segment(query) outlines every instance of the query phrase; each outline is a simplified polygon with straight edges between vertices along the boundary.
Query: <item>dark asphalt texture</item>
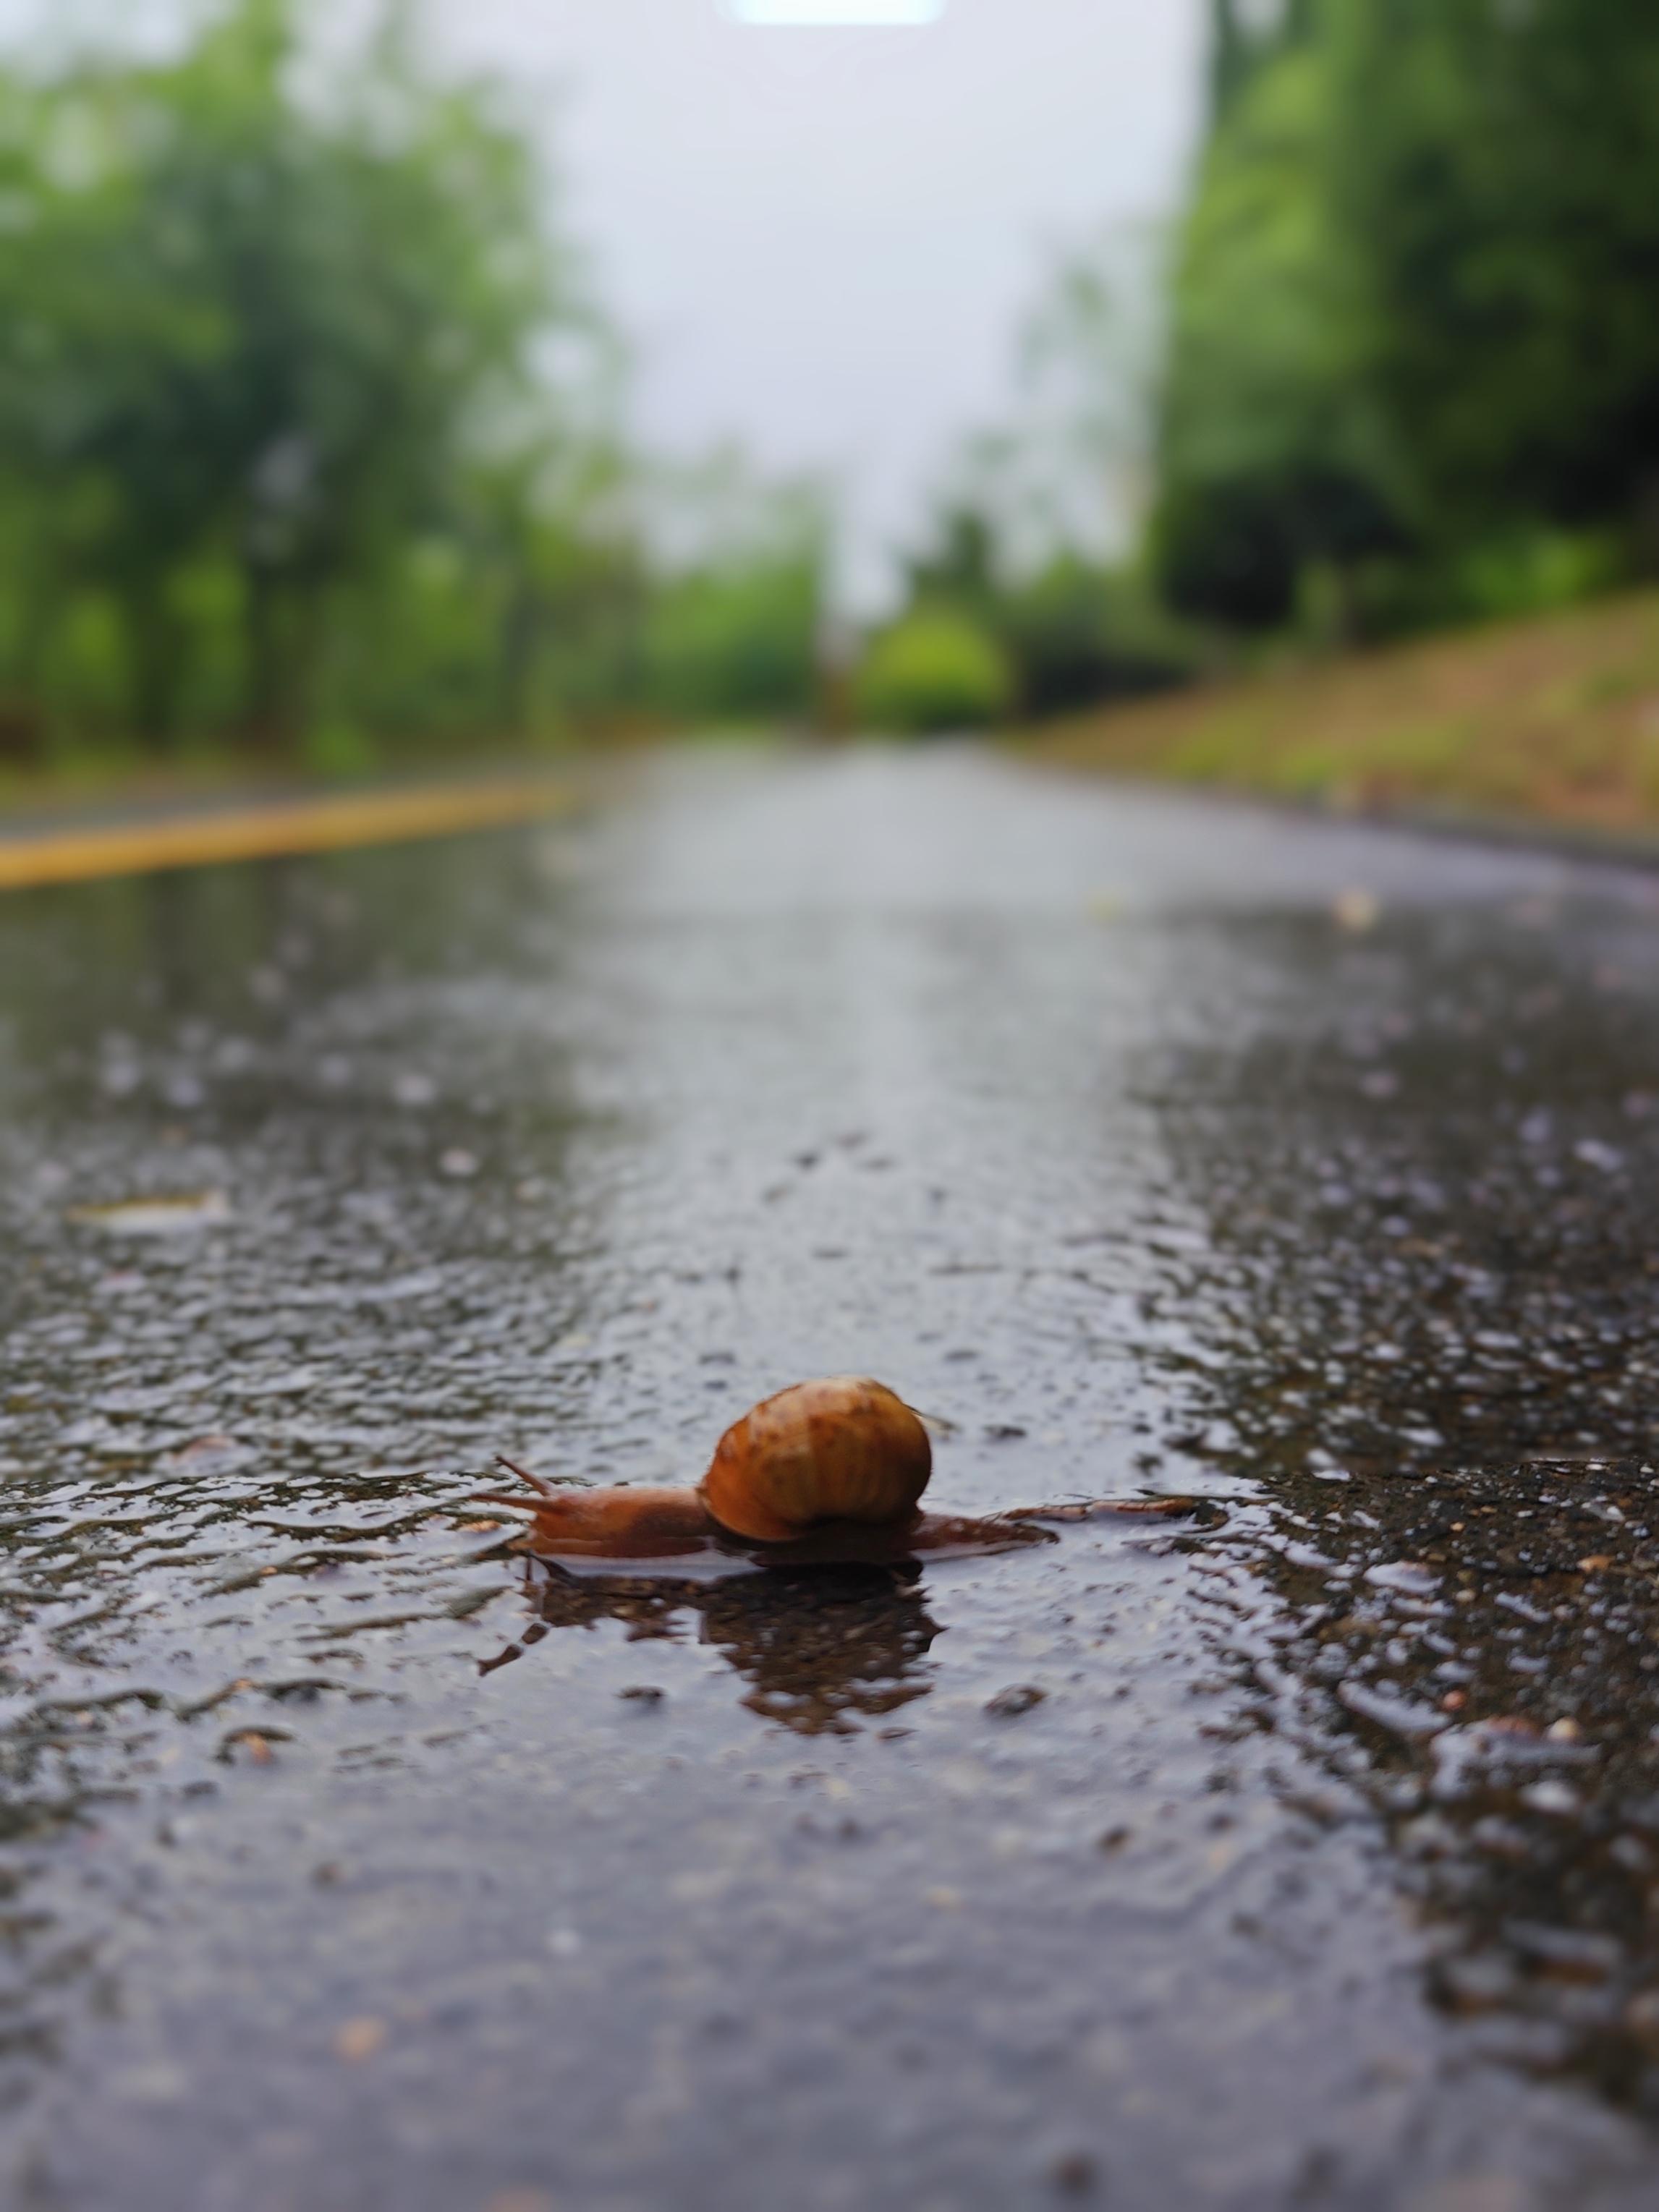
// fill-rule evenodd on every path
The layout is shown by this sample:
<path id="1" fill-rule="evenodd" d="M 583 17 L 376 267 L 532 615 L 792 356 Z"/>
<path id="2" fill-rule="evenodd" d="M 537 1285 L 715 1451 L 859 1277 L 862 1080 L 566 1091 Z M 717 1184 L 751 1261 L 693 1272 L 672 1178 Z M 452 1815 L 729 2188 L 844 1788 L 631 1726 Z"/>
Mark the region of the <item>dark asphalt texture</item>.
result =
<path id="1" fill-rule="evenodd" d="M 21 2212 L 1643 2212 L 1659 2203 L 1659 875 L 1036 775 L 971 750 L 660 761 L 559 828 L 14 895 L 0 907 L 0 2188 Z M 526 1559 L 500 1513 L 467 1504 L 498 1450 L 568 1479 L 695 1481 L 726 1422 L 792 1380 L 874 1372 L 936 1419 L 935 1503 L 981 1510 L 1075 1495 L 1200 1494 L 1190 1522 L 1090 1523 L 1030 1552 L 902 1570 L 801 1570 L 692 1583 L 565 1573 Z"/>

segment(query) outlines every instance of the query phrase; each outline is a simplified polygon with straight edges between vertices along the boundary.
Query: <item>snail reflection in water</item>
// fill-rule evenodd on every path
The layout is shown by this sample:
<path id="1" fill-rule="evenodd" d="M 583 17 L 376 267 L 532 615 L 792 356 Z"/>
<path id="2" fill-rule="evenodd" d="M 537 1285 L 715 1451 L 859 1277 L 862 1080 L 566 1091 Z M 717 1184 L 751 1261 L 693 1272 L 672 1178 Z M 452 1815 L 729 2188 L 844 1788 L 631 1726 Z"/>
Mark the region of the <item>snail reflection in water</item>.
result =
<path id="1" fill-rule="evenodd" d="M 923 1602 L 917 1565 L 832 1566 L 812 1565 L 709 1580 L 665 1574 L 570 1573 L 556 1561 L 532 1558 L 525 1562 L 529 1622 L 498 1656 L 478 1662 L 486 1675 L 510 1664 L 556 1628 L 590 1628 L 605 1620 L 620 1624 L 629 1644 L 681 1641 L 690 1629 L 697 1642 L 720 1652 L 750 1686 L 741 1701 L 754 1714 L 805 1736 L 852 1734 L 861 1722 L 890 1718 L 931 1688 L 927 1655 L 939 1628 Z M 661 1693 L 637 1688 L 624 1694 L 648 1707 Z"/>
<path id="2" fill-rule="evenodd" d="M 1098 1515 L 1176 1515 L 1193 1510 L 1187 1499 L 1109 1500 L 1028 1508 L 985 1519 L 922 1512 L 920 1502 L 932 1474 L 932 1444 L 920 1416 L 886 1387 L 867 1378 L 840 1377 L 798 1384 L 757 1405 L 722 1436 L 703 1482 L 696 1489 L 617 1486 L 590 1490 L 556 1489 L 507 1460 L 498 1462 L 538 1492 L 534 1499 L 488 1493 L 478 1501 L 518 1507 L 534 1514 L 524 1546 L 538 1558 L 635 1562 L 731 1558 L 772 1566 L 896 1563 L 924 1554 L 986 1552 L 1054 1540 L 1044 1522 L 1077 1522 Z"/>

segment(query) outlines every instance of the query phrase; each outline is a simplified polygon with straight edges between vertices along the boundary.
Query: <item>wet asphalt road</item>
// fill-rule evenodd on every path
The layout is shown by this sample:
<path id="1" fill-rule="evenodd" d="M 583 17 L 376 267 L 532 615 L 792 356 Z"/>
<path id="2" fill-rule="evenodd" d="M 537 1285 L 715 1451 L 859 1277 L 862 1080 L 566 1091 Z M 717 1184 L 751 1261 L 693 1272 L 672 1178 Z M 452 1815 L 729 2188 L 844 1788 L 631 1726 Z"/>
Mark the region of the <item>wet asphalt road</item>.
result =
<path id="1" fill-rule="evenodd" d="M 16 896 L 0 907 L 0 2132 L 6 2202 L 33 2212 L 750 2212 L 1107 2206 L 1127 2212 L 1522 2212 L 1659 2204 L 1659 1542 L 1655 1464 L 1659 878 L 1073 783 L 946 751 L 667 763 L 558 829 Z M 1075 1528 L 1041 1550 L 906 1572 L 805 1571 L 700 1584 L 572 1577 L 529 1563 L 471 1492 L 498 1449 L 566 1477 L 695 1480 L 720 1429 L 752 1400 L 804 1374 L 872 1370 L 939 1419 L 935 1498 L 971 1509 L 1152 1489 L 1202 1495 L 1192 1522 Z M 99 1207 L 189 1197 L 183 1217 Z"/>

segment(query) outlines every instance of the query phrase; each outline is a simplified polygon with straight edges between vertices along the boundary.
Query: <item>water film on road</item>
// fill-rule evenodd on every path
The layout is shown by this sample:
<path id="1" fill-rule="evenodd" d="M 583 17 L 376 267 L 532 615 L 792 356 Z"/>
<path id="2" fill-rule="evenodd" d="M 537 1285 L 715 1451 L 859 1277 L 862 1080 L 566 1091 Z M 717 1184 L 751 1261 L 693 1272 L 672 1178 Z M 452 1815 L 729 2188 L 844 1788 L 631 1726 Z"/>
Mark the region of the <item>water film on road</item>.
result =
<path id="1" fill-rule="evenodd" d="M 1066 781 L 952 750 L 664 761 L 556 827 L 16 894 L 0 907 L 0 2175 L 21 2212 L 957 2212 L 1097 2203 L 1118 2212 L 1632 2212 L 1653 2204 L 1659 2073 L 1659 1507 L 1655 1476 L 1659 878 L 1631 871 Z M 694 1482 L 729 1420 L 788 1382 L 872 1372 L 935 1421 L 934 1500 L 974 1511 L 1079 1496 L 1197 1495 L 1188 1522 L 1091 1523 L 1007 1556 L 689 1581 L 568 1572 L 526 1558 L 507 1515 L 471 1502 L 500 1451 L 563 1480 Z"/>

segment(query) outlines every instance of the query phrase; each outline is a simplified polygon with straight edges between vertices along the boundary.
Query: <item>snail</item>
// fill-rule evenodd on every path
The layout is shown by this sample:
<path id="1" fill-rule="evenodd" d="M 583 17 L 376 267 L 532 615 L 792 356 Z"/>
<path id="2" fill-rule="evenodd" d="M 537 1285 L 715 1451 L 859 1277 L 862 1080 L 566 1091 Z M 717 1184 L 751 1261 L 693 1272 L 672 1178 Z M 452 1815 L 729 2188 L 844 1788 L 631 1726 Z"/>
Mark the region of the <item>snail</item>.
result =
<path id="1" fill-rule="evenodd" d="M 867 1377 L 837 1377 L 797 1384 L 761 1402 L 725 1431 L 698 1488 L 611 1486 L 589 1490 L 555 1487 L 504 1457 L 496 1462 L 532 1486 L 535 1498 L 484 1493 L 477 1501 L 533 1511 L 526 1547 L 541 1557 L 615 1560 L 682 1559 L 702 1553 L 742 1557 L 763 1564 L 890 1563 L 924 1553 L 985 1551 L 1054 1540 L 1041 1522 L 1080 1521 L 1099 1512 L 1169 1515 L 1193 1510 L 1187 1499 L 1118 1500 L 1037 1507 L 984 1519 L 922 1512 L 920 1503 L 933 1470 L 931 1443 L 921 1418 L 890 1389 Z"/>
<path id="2" fill-rule="evenodd" d="M 933 1471 L 929 1432 L 917 1414 L 889 1389 L 869 1379 L 844 1377 L 799 1384 L 760 1403 L 729 1428 L 719 1442 L 701 1491 L 706 1510 L 720 1528 L 756 1542 L 791 1541 L 826 1522 L 842 1522 L 866 1527 L 909 1527 Z"/>

